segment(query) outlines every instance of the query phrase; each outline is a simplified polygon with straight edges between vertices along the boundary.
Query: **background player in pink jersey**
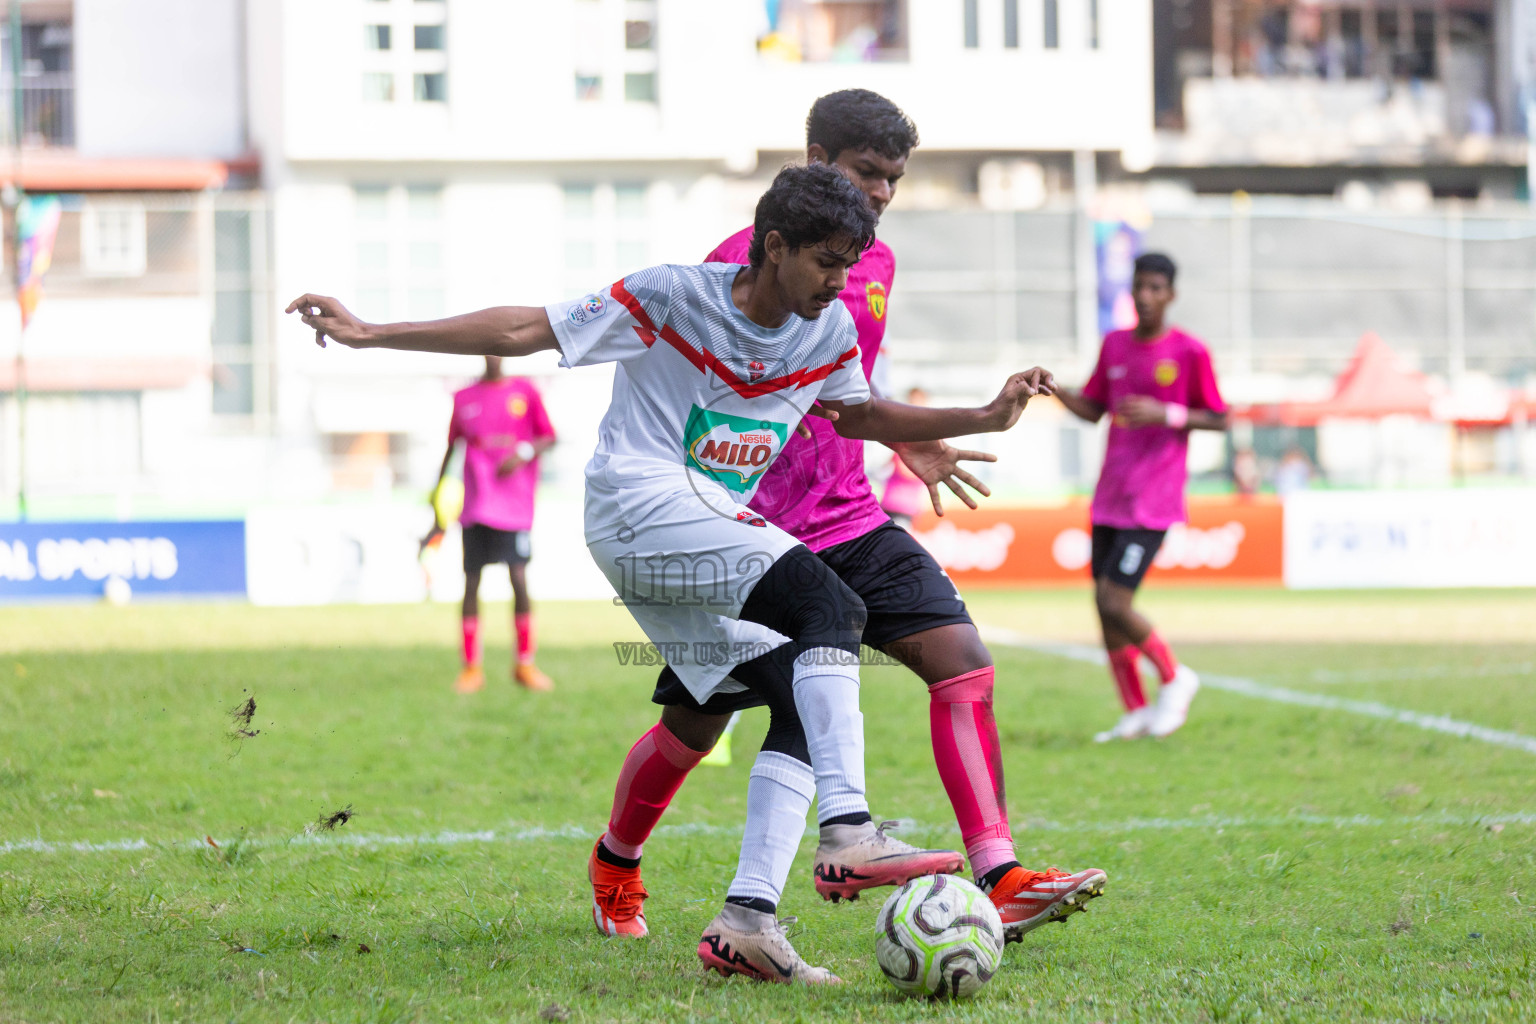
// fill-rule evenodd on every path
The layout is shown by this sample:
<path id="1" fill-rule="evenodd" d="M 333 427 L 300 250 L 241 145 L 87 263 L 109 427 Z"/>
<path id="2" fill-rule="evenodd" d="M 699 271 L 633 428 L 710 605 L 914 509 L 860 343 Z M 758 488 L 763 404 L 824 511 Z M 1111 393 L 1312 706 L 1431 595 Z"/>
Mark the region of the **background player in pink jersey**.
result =
<path id="1" fill-rule="evenodd" d="M 925 482 L 909 469 L 899 454 L 890 460 L 891 472 L 885 483 L 879 503 L 897 525 L 910 529 L 913 521 L 923 510 L 927 499 Z M 928 405 L 927 394 L 922 388 L 912 387 L 905 396 L 908 405 Z"/>
<path id="2" fill-rule="evenodd" d="M 931 737 L 938 771 L 955 811 L 973 874 L 997 906 L 1010 941 L 1050 920 L 1063 919 L 1102 891 L 1106 875 L 1098 869 L 1031 871 L 1017 861 L 1007 814 L 1000 744 L 992 707 L 994 665 L 955 587 L 931 555 L 880 508 L 865 472 L 862 442 L 844 437 L 826 420 L 807 416 L 805 435 L 792 436 L 756 491 L 753 507 L 804 544 L 862 600 L 868 613 L 862 643 L 900 658 L 929 688 Z M 720 694 L 700 705 L 669 667 L 662 672 L 652 700 L 663 706 L 662 720 L 633 746 L 622 767 L 608 830 L 596 846 L 589 867 L 597 926 L 608 935 L 646 935 L 639 864 L 643 844 L 688 774 L 717 742 L 734 712 L 764 703 L 755 692 Z M 911 120 L 887 98 L 856 88 L 822 96 L 807 118 L 807 159 L 837 167 L 863 191 L 877 218 L 887 207 L 918 138 Z M 853 315 L 864 376 L 870 376 L 882 341 L 894 271 L 892 250 L 877 239 L 850 270 L 840 298 Z M 962 460 L 993 461 L 993 457 L 934 442 L 892 446 L 927 487 L 937 512 L 940 481 L 975 508 L 962 483 L 987 495 L 986 487 L 957 465 Z M 706 260 L 746 265 L 753 234 L 751 226 L 726 239 Z M 784 674 L 776 651 L 740 664 L 732 676 Z M 857 887 L 883 884 L 878 864 L 858 867 Z M 833 880 L 818 875 L 819 892 Z"/>
<path id="3" fill-rule="evenodd" d="M 441 476 L 447 472 L 456 444 L 464 442 L 464 503 L 462 513 L 465 585 L 462 609 L 463 667 L 455 685 L 459 693 L 477 692 L 484 684 L 477 596 L 484 566 L 499 563 L 507 564 L 513 589 L 513 622 L 517 651 L 512 678 L 529 690 L 550 690 L 553 683 L 534 663 L 534 628 L 524 569 L 531 555 L 530 534 L 538 475 L 538 456 L 555 444 L 555 435 L 536 387 L 526 378 L 502 376 L 500 357 L 486 356 L 484 374 L 478 382 L 456 393 Z"/>
<path id="4" fill-rule="evenodd" d="M 1185 519 L 1188 432 L 1194 429 L 1227 430 L 1229 417 L 1217 387 L 1209 352 L 1199 340 L 1165 323 L 1165 312 L 1175 297 L 1176 266 L 1167 255 L 1148 252 L 1135 261 L 1132 295 L 1139 321 L 1134 329 L 1115 331 L 1105 337 L 1095 369 L 1080 393 L 1061 389 L 1057 394 L 1071 412 L 1092 423 L 1110 411 L 1112 418 L 1102 472 L 1091 504 L 1092 566 L 1096 602 L 1109 662 L 1125 711 L 1118 724 L 1094 738 L 1099 741 L 1169 735 L 1183 725 L 1200 682 L 1194 672 L 1179 663 L 1147 619 L 1133 608 L 1133 599 L 1170 526 Z M 1162 683 L 1156 705 L 1147 705 L 1137 662 L 1143 652 L 1155 665 Z"/>

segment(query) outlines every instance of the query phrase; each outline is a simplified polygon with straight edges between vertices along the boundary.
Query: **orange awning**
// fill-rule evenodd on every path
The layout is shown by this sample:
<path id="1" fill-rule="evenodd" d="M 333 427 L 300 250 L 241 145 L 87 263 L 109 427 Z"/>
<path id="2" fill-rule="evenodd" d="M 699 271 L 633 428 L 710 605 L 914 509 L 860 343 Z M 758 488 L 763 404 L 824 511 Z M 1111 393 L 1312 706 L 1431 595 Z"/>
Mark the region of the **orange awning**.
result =
<path id="1" fill-rule="evenodd" d="M 0 151 L 0 185 L 19 184 L 24 190 L 43 192 L 110 191 L 197 191 L 222 187 L 229 177 L 229 166 L 222 161 L 197 159 L 115 158 L 85 158 L 73 153 L 23 152 L 17 175 L 17 165 L 13 157 Z"/>

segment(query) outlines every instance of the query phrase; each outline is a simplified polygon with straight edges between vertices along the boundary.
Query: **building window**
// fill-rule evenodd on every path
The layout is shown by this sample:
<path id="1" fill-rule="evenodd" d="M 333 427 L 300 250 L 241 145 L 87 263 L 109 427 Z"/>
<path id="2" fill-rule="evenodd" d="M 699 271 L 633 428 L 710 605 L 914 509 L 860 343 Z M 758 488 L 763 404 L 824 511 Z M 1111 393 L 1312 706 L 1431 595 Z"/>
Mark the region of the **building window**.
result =
<path id="1" fill-rule="evenodd" d="M 966 48 L 977 48 L 979 44 L 979 23 L 978 0 L 964 0 L 963 14 L 964 18 L 964 44 Z"/>
<path id="2" fill-rule="evenodd" d="M 413 76 L 414 80 L 414 99 L 419 102 L 447 102 L 446 73 L 440 72 L 417 73 Z"/>
<path id="3" fill-rule="evenodd" d="M 629 72 L 624 75 L 624 81 L 625 101 L 632 102 L 657 103 L 657 97 L 656 76 L 655 72 Z"/>
<path id="4" fill-rule="evenodd" d="M 602 97 L 602 79 L 600 75 L 588 75 L 577 73 L 574 80 L 575 90 L 575 98 L 579 101 L 600 101 Z"/>
<path id="5" fill-rule="evenodd" d="M 80 218 L 82 269 L 87 276 L 102 277 L 135 277 L 144 275 L 147 263 L 146 230 L 146 211 L 140 203 L 100 203 L 87 201 Z"/>
<path id="6" fill-rule="evenodd" d="M 1004 0 L 1003 42 L 1005 48 L 1016 49 L 1019 45 L 1019 19 L 1018 0 Z"/>
<path id="7" fill-rule="evenodd" d="M 390 190 L 385 185 L 355 185 L 354 190 L 354 201 L 355 213 L 358 220 L 376 222 L 386 221 L 389 216 L 388 195 Z"/>
<path id="8" fill-rule="evenodd" d="M 418 51 L 440 51 L 445 49 L 445 26 L 442 24 L 414 25 L 414 49 Z"/>
<path id="9" fill-rule="evenodd" d="M 444 191 L 441 186 L 433 185 L 407 186 L 407 211 L 410 219 L 420 221 L 424 220 L 433 221 L 441 220 L 444 212 Z"/>
<path id="10" fill-rule="evenodd" d="M 595 189 L 593 185 L 571 184 L 563 187 L 563 207 L 564 215 L 567 220 L 592 220 L 595 210 Z"/>
<path id="11" fill-rule="evenodd" d="M 439 184 L 414 184 L 403 187 L 371 184 L 354 185 L 356 297 L 359 315 L 367 319 L 388 320 L 400 315 L 410 319 L 429 319 L 443 316 L 446 308 L 446 283 L 447 257 L 444 235 L 445 189 Z"/>
<path id="12" fill-rule="evenodd" d="M 364 26 L 365 34 L 364 49 L 371 51 L 389 51 L 391 47 L 391 26 L 386 24 L 370 24 Z"/>
<path id="13" fill-rule="evenodd" d="M 1058 0 L 1043 0 L 1043 15 L 1044 19 L 1043 32 L 1044 48 L 1049 49 L 1059 49 L 1059 19 Z"/>
<path id="14" fill-rule="evenodd" d="M 655 48 L 655 22 L 648 20 L 629 20 L 625 22 L 625 45 L 627 50 L 650 50 Z"/>
<path id="15" fill-rule="evenodd" d="M 362 94 L 365 102 L 391 102 L 394 98 L 394 76 L 387 72 L 365 72 L 362 77 Z"/>
<path id="16" fill-rule="evenodd" d="M 357 267 L 359 272 L 365 274 L 387 274 L 389 270 L 389 248 L 387 242 L 377 241 L 358 242 L 357 249 Z"/>

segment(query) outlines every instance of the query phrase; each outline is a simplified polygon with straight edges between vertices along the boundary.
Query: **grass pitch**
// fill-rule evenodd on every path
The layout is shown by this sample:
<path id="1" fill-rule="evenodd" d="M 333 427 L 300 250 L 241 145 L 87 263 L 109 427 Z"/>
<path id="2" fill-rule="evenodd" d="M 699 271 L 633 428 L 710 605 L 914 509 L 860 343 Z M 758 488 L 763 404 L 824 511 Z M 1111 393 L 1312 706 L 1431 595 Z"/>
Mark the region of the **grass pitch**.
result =
<path id="1" fill-rule="evenodd" d="M 455 697 L 454 610 L 442 607 L 266 610 L 234 605 L 0 609 L 0 1021 L 880 1020 L 1073 1021 L 1505 1021 L 1536 1018 L 1536 756 L 1381 720 L 1206 691 L 1187 728 L 1168 741 L 1095 746 L 1089 737 L 1116 716 L 1103 670 L 1030 651 L 998 649 L 999 706 L 1016 834 L 1025 863 L 1105 868 L 1110 887 L 1088 912 L 1009 947 L 1003 969 L 973 1002 L 947 1007 L 899 999 L 874 965 L 872 925 L 880 898 L 832 907 L 814 897 L 806 842 L 781 911 L 801 916 L 797 947 L 848 981 L 827 992 L 770 987 L 703 976 L 692 949 L 730 880 L 762 713 L 747 716 L 735 739 L 736 765 L 694 772 L 646 852 L 650 940 L 602 940 L 590 926 L 584 857 L 606 818 L 614 775 L 629 743 L 656 718 L 647 698 L 654 670 L 620 666 L 607 642 L 637 636 L 621 608 L 545 605 L 541 664 L 560 684 L 554 695 L 528 695 L 503 682 L 508 652 L 492 647 L 484 693 Z M 1146 606 L 1193 667 L 1536 735 L 1536 594 L 1291 594 L 1261 591 L 1151 591 Z M 876 814 L 908 818 L 924 842 L 959 842 L 928 751 L 926 694 L 904 669 L 865 670 L 869 787 Z M 1092 635 L 1086 593 L 974 594 L 977 617 L 1031 635 L 1080 640 Z M 255 697 L 249 723 L 233 713 Z"/>

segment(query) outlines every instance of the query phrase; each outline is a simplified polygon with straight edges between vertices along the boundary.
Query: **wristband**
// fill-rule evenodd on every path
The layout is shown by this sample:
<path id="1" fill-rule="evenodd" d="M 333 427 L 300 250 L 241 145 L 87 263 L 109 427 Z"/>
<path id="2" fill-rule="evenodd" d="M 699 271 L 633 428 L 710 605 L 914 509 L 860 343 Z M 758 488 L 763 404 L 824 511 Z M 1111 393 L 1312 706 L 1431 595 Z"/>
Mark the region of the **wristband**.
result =
<path id="1" fill-rule="evenodd" d="M 524 462 L 530 462 L 537 454 L 533 445 L 529 442 L 525 440 L 517 443 L 514 449 L 516 456 Z"/>
<path id="2" fill-rule="evenodd" d="M 1165 422 L 1168 427 L 1178 429 L 1185 428 L 1188 422 L 1189 411 L 1187 406 L 1174 403 L 1165 403 Z"/>

